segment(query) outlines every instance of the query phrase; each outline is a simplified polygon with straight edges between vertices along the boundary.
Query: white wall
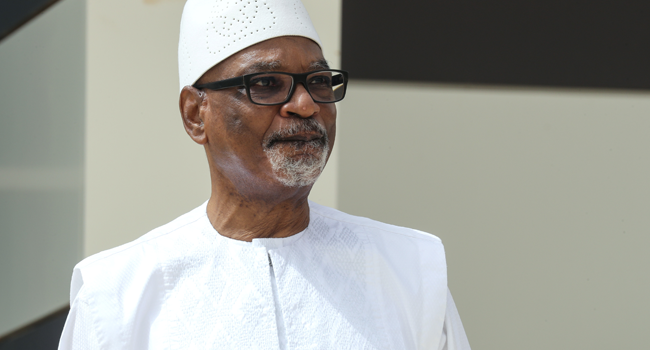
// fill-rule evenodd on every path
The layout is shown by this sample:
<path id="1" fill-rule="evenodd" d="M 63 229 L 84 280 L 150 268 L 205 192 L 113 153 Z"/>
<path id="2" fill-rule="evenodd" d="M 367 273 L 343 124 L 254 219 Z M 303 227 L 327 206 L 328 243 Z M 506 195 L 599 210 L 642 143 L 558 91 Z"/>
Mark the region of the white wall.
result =
<path id="1" fill-rule="evenodd" d="M 341 210 L 399 225 L 413 227 L 438 235 L 446 246 L 449 268 L 449 282 L 473 349 L 591 349 L 642 348 L 646 342 L 644 329 L 650 322 L 650 273 L 650 255 L 646 251 L 650 243 L 650 160 L 650 93 L 476 87 L 424 84 L 352 81 L 348 96 L 342 103 L 347 116 L 344 130 L 339 134 L 340 160 L 339 199 Z"/>
<path id="2" fill-rule="evenodd" d="M 0 42 L 0 336 L 60 308 L 68 303 L 70 277 L 73 266 L 82 256 L 83 202 L 84 65 L 85 59 L 84 17 L 85 5 L 84 0 L 63 0 Z"/>

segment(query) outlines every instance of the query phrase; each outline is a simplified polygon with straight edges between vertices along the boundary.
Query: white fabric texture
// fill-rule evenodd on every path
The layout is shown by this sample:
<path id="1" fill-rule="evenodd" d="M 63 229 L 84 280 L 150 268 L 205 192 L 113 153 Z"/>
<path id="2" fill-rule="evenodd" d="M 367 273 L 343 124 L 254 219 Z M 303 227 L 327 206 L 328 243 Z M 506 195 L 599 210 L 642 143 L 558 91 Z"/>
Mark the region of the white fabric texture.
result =
<path id="1" fill-rule="evenodd" d="M 192 85 L 207 71 L 218 63 L 239 51 L 255 44 L 272 38 L 284 36 L 302 36 L 312 40 L 321 46 L 319 37 L 306 10 L 300 0 L 188 0 L 185 5 L 181 20 L 178 53 L 180 90 L 187 85 Z"/>
<path id="2" fill-rule="evenodd" d="M 74 269 L 71 292 L 71 309 L 59 346 L 60 350 L 157 349 L 425 349 L 470 350 L 457 310 L 447 288 L 446 266 L 443 246 L 438 238 L 429 234 L 353 216 L 310 202 L 310 223 L 306 230 L 287 238 L 255 239 L 251 242 L 233 240 L 219 235 L 207 219 L 205 204 L 130 243 L 92 256 L 79 263 Z"/>

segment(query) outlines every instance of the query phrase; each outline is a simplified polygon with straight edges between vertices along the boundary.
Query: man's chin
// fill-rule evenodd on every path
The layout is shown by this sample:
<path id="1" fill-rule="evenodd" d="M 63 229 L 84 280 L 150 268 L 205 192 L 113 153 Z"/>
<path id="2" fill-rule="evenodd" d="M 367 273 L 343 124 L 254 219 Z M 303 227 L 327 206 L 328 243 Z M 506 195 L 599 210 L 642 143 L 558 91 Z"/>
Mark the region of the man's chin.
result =
<path id="1" fill-rule="evenodd" d="M 309 147 L 302 149 L 285 149 L 285 147 L 278 148 L 274 148 L 267 153 L 274 173 L 279 182 L 288 187 L 303 187 L 313 185 L 321 174 L 327 160 L 329 148 L 326 146 L 321 148 Z"/>
<path id="2" fill-rule="evenodd" d="M 276 173 L 276 178 L 280 183 L 286 187 L 294 188 L 312 186 L 316 182 L 322 172 L 320 170 L 304 174 L 290 174 L 286 172 L 282 172 Z"/>

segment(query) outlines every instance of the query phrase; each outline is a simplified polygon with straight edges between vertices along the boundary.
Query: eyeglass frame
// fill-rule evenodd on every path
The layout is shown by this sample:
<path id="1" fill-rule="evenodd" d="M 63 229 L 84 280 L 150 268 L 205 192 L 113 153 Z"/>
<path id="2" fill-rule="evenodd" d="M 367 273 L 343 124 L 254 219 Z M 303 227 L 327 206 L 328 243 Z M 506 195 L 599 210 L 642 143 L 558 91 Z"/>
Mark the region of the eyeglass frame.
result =
<path id="1" fill-rule="evenodd" d="M 301 83 L 314 102 L 319 103 L 333 103 L 341 101 L 345 96 L 347 90 L 348 78 L 348 72 L 346 71 L 333 69 L 323 69 L 304 73 L 293 73 L 274 71 L 253 73 L 217 81 L 201 84 L 194 84 L 193 87 L 199 89 L 207 89 L 216 91 L 228 88 L 245 86 L 246 94 L 250 102 L 257 105 L 268 106 L 279 105 L 284 104 L 291 100 L 295 91 L 297 84 Z M 284 74 L 292 77 L 292 84 L 285 100 L 281 102 L 265 104 L 253 101 L 250 92 L 250 87 L 249 85 L 252 78 L 259 75 L 273 74 L 275 73 Z M 311 75 L 320 72 L 335 72 L 343 74 L 343 94 L 340 99 L 333 101 L 317 101 L 311 93 L 307 85 L 307 76 Z"/>

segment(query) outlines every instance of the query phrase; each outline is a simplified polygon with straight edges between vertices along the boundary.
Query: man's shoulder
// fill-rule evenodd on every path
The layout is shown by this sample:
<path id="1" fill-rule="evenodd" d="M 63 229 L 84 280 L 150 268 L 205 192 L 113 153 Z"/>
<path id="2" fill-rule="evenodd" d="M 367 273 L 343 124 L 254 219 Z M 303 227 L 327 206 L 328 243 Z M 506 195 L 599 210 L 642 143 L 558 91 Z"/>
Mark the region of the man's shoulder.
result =
<path id="1" fill-rule="evenodd" d="M 114 261 L 142 257 L 147 254 L 151 246 L 164 239 L 172 239 L 184 234 L 184 231 L 192 231 L 196 223 L 205 216 L 205 207 L 207 202 L 187 213 L 184 214 L 164 225 L 158 227 L 141 236 L 133 241 L 124 244 L 95 254 L 88 257 L 78 263 L 75 269 L 91 269 L 95 267 L 101 268 L 100 265 L 111 265 Z"/>
<path id="2" fill-rule="evenodd" d="M 73 270 L 70 299 L 71 303 L 80 295 L 82 299 L 91 294 L 93 299 L 100 300 L 108 305 L 112 303 L 119 304 L 118 300 L 131 293 L 137 294 L 146 289 L 160 290 L 164 284 L 161 265 L 167 257 L 162 253 L 177 249 L 182 249 L 184 245 L 190 244 L 192 235 L 200 232 L 202 228 L 202 220 L 205 216 L 205 202 L 204 204 L 172 221 L 149 232 L 133 241 L 111 249 L 90 256 L 78 263 Z"/>
<path id="3" fill-rule="evenodd" d="M 339 222 L 349 227 L 354 227 L 361 230 L 371 231 L 373 238 L 379 235 L 384 236 L 389 236 L 395 238 L 403 238 L 409 241 L 413 241 L 422 244 L 442 245 L 441 239 L 431 233 L 424 232 L 419 230 L 390 224 L 364 217 L 356 216 L 328 207 L 318 204 L 314 202 L 310 202 L 311 211 L 322 217 L 335 222 Z"/>
<path id="4" fill-rule="evenodd" d="M 314 218 L 313 229 L 322 235 L 329 235 L 326 244 L 330 245 L 334 242 L 342 242 L 334 247 L 338 249 L 341 245 L 344 252 L 347 247 L 352 252 L 348 256 L 365 255 L 373 268 L 380 276 L 380 283 L 383 289 L 398 291 L 395 295 L 408 295 L 407 301 L 390 299 L 395 303 L 400 303 L 410 310 L 419 310 L 423 309 L 436 310 L 444 309 L 439 302 L 444 302 L 447 290 L 446 258 L 443 244 L 437 236 L 414 229 L 389 224 L 363 217 L 354 216 L 334 209 L 310 203 Z"/>

